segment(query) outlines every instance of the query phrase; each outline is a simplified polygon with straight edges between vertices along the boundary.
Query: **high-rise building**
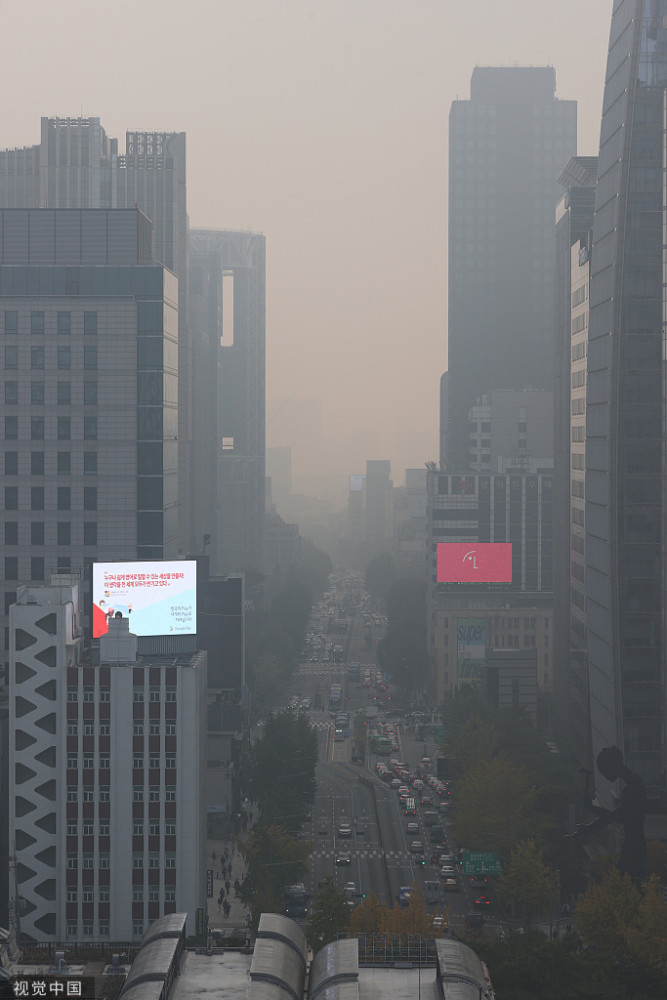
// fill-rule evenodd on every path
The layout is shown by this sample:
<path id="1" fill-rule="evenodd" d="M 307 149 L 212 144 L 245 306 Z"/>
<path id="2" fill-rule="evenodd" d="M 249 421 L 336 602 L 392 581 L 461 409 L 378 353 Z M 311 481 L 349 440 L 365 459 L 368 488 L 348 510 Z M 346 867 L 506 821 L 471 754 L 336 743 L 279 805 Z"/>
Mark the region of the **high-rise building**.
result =
<path id="1" fill-rule="evenodd" d="M 194 933 L 196 910 L 205 905 L 206 830 L 205 781 L 206 653 L 137 657 L 137 638 L 129 633 L 129 618 L 113 618 L 100 642 L 99 664 L 94 665 L 82 644 L 76 579 L 58 574 L 49 585 L 21 587 L 10 613 L 10 720 L 12 728 L 9 799 L 12 870 L 10 906 L 27 941 L 139 940 L 150 922 L 167 913 L 188 912 L 189 933 Z"/>
<path id="2" fill-rule="evenodd" d="M 137 209 L 0 210 L 0 354 L 3 360 L 2 383 L 4 454 L 1 536 L 4 542 L 2 625 L 20 583 L 45 581 L 53 570 L 85 569 L 93 560 L 172 559 L 179 551 L 177 474 L 178 325 L 178 283 L 174 275 L 151 258 L 151 222 Z M 89 623 L 88 589 L 84 595 L 84 623 Z"/>
<path id="3" fill-rule="evenodd" d="M 191 411 L 193 395 L 202 398 L 202 386 L 194 390 L 190 340 L 187 319 L 187 259 L 186 138 L 184 133 L 158 132 L 127 132 L 125 154 L 118 154 L 118 139 L 108 138 L 98 118 L 55 118 L 42 118 L 40 143 L 33 147 L 0 151 L 0 208 L 140 208 L 153 224 L 153 258 L 177 276 L 179 285 L 178 342 L 179 379 L 178 422 L 179 459 L 178 486 L 179 548 L 181 552 L 197 551 L 203 534 L 211 530 L 210 525 L 198 523 L 193 512 L 193 499 L 198 487 L 191 464 L 193 441 Z"/>
<path id="4" fill-rule="evenodd" d="M 264 559 L 265 499 L 265 377 L 265 238 L 262 234 L 211 230 L 190 231 L 190 312 L 194 346 L 206 391 L 193 401 L 196 433 L 195 468 L 200 470 L 196 504 L 207 504 L 213 509 L 205 515 L 214 526 L 211 541 L 211 569 L 215 575 L 262 568 Z M 211 483 L 207 493 L 200 484 Z"/>
<path id="5" fill-rule="evenodd" d="M 651 801 L 664 814 L 667 809 L 667 731 L 665 727 L 665 694 L 667 690 L 667 593 L 665 575 L 667 526 L 665 336 L 664 226 L 666 207 L 664 181 L 665 96 L 667 92 L 667 0 L 617 0 L 613 9 L 602 118 L 591 266 L 587 373 L 585 514 L 587 638 L 592 750 L 595 756 L 603 745 L 617 744 L 628 766 L 643 777 Z M 598 793 L 609 802 L 611 787 L 600 777 Z"/>
<path id="6" fill-rule="evenodd" d="M 449 124 L 449 366 L 446 462 L 449 472 L 469 469 L 468 414 L 477 399 L 496 389 L 553 389 L 553 336 L 552 331 L 554 250 L 553 227 L 554 209 L 560 193 L 557 181 L 564 164 L 576 151 L 576 102 L 556 99 L 554 68 L 476 68 L 472 75 L 470 100 L 458 100 L 452 103 Z"/>
<path id="7" fill-rule="evenodd" d="M 598 157 L 572 157 L 558 179 L 564 191 L 556 209 L 556 278 L 554 436 L 554 693 L 555 720 L 564 740 L 566 732 L 581 766 L 590 766 L 588 692 L 585 611 L 585 565 L 584 542 L 586 347 L 588 328 L 590 254 Z"/>

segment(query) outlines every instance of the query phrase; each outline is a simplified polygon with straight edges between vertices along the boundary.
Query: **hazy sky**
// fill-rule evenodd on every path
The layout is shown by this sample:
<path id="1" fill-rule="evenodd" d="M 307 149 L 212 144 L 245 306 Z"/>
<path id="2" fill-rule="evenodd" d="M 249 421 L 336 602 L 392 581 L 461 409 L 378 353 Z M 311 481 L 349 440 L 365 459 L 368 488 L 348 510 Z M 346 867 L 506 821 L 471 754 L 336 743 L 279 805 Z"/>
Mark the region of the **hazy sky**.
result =
<path id="1" fill-rule="evenodd" d="M 463 4 L 450 0 L 115 0 L 113 4 L 89 0 L 6 0 L 0 5 L 2 114 L 0 148 L 37 144 L 40 116 L 97 116 L 123 149 L 126 129 L 185 130 L 188 138 L 188 206 L 192 226 L 261 230 L 267 237 L 267 443 L 293 445 L 295 474 L 363 471 L 365 458 L 390 458 L 397 483 L 406 468 L 437 458 L 438 382 L 446 363 L 447 122 L 451 100 L 467 98 L 474 65 L 554 65 L 557 75 L 557 96 L 579 102 L 579 153 L 596 155 L 612 0 L 480 0 Z"/>

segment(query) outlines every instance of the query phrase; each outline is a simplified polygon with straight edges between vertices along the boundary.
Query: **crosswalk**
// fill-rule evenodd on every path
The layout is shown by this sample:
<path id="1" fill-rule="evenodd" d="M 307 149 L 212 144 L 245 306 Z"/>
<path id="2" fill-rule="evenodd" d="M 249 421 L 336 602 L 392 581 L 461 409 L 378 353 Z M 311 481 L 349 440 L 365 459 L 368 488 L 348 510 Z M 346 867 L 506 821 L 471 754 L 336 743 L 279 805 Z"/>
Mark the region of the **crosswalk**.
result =
<path id="1" fill-rule="evenodd" d="M 380 859 L 388 862 L 416 862 L 416 855 L 403 851 L 385 851 L 379 848 L 358 849 L 348 848 L 346 844 L 344 850 L 354 858 L 363 859 Z M 310 859 L 327 860 L 335 859 L 338 852 L 328 847 L 318 847 L 310 855 Z"/>

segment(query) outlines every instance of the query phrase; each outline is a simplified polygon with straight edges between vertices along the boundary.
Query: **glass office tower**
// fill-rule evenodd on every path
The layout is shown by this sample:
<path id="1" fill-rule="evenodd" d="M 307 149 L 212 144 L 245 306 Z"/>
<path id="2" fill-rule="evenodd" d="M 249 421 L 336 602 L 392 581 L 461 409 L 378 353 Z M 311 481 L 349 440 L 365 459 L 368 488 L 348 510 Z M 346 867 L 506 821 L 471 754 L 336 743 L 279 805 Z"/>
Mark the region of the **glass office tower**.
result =
<path id="1" fill-rule="evenodd" d="M 630 768 L 639 772 L 656 807 L 665 811 L 665 502 L 667 498 L 665 479 L 665 272 L 667 75 L 667 0 L 617 0 L 613 11 L 604 98 L 593 239 L 587 373 L 586 494 L 586 592 L 592 749 L 594 756 L 603 745 L 618 744 Z M 597 775 L 598 792 L 608 797 L 609 787 Z"/>

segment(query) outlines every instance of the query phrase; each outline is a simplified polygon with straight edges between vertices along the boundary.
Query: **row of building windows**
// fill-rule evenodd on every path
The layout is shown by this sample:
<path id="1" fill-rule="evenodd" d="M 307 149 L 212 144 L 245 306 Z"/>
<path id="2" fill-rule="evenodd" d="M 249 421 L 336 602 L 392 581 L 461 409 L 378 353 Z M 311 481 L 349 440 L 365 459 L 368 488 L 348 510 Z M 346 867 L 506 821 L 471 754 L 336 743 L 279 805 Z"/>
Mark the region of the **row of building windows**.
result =
<path id="1" fill-rule="evenodd" d="M 151 685 L 149 693 L 149 700 L 152 702 L 158 702 L 163 701 L 160 687 Z M 176 686 L 167 686 L 165 692 L 164 700 L 167 702 L 176 702 Z M 144 686 L 135 686 L 133 690 L 133 702 L 144 702 Z"/>
<path id="2" fill-rule="evenodd" d="M 56 509 L 60 511 L 68 511 L 72 509 L 97 510 L 97 487 L 85 487 L 83 491 L 83 506 L 76 505 L 72 508 L 72 491 L 70 487 L 60 487 L 56 488 Z M 4 492 L 4 510 L 19 510 L 19 487 L 6 486 Z M 30 510 L 45 510 L 45 487 L 30 487 Z"/>
<path id="3" fill-rule="evenodd" d="M 84 415 L 80 422 L 84 440 L 96 440 L 98 435 L 98 420 L 97 415 Z M 4 422 L 4 440 L 19 440 L 19 415 L 6 415 Z M 45 418 L 41 416 L 31 416 L 30 420 L 31 440 L 45 440 Z M 71 417 L 58 417 L 56 423 L 57 437 L 61 440 L 71 440 Z"/>
<path id="4" fill-rule="evenodd" d="M 25 322 L 27 330 L 27 317 L 19 316 L 18 310 L 4 310 L 4 333 L 8 335 L 18 335 L 20 331 L 20 319 L 21 325 Z M 30 333 L 34 335 L 40 335 L 48 332 L 45 312 L 41 310 L 31 310 L 30 315 Z M 72 315 L 70 311 L 58 310 L 55 328 L 60 335 L 67 335 L 73 333 L 72 320 Z M 98 311 L 83 311 L 83 333 L 87 335 L 96 335 L 98 331 Z M 74 332 L 79 332 L 77 325 L 80 321 L 80 315 L 75 314 L 75 321 Z"/>
<path id="5" fill-rule="evenodd" d="M 148 802 L 160 802 L 162 788 L 160 786 L 150 785 L 148 793 Z M 164 791 L 164 802 L 176 802 L 176 786 L 165 786 Z M 133 802 L 144 802 L 144 787 L 139 785 L 133 785 Z"/>
<path id="6" fill-rule="evenodd" d="M 19 475 L 21 463 L 30 462 L 30 475 L 45 475 L 45 452 L 39 451 L 33 451 L 27 454 L 23 454 L 16 451 L 4 451 L 4 475 Z M 83 475 L 95 475 L 98 471 L 98 453 L 93 451 L 85 451 L 83 455 Z M 71 475 L 71 452 L 59 451 L 57 455 L 56 473 L 60 475 Z"/>
<path id="7" fill-rule="evenodd" d="M 18 380 L 9 379 L 4 381 L 4 400 L 6 405 L 17 405 L 28 401 L 21 398 L 22 386 Z M 55 401 L 59 405 L 71 405 L 72 397 L 72 383 L 68 381 L 58 381 L 55 385 Z M 42 380 L 30 382 L 30 404 L 37 406 L 46 404 L 46 383 Z M 98 405 L 98 385 L 97 381 L 84 380 L 83 385 L 83 405 Z M 53 383 L 49 383 L 49 393 Z M 75 383 L 76 388 L 81 383 Z"/>
<path id="8" fill-rule="evenodd" d="M 77 721 L 68 722 L 67 731 L 67 736 L 78 736 L 80 731 L 86 736 L 92 736 L 99 732 L 99 725 L 92 723 L 84 723 L 81 727 Z M 133 727 L 133 734 L 136 736 L 144 736 L 145 729 L 152 736 L 157 736 L 161 735 L 162 729 L 162 725 L 159 721 L 151 722 L 145 727 L 143 722 L 135 721 Z M 172 722 L 164 722 L 164 732 L 166 736 L 176 736 L 176 724 Z M 69 697 L 70 690 L 74 691 L 75 689 L 68 689 L 68 700 L 72 701 L 76 701 L 79 699 Z M 107 698 L 100 698 L 99 701 L 106 700 L 110 700 Z M 108 725 L 107 732 L 100 735 L 108 735 Z"/>
<path id="9" fill-rule="evenodd" d="M 168 769 L 174 769 L 176 766 L 176 753 L 166 753 L 164 760 L 164 766 Z M 143 769 L 146 763 L 145 758 L 143 754 L 133 754 L 133 769 Z M 160 768 L 162 765 L 161 756 L 155 756 L 148 759 L 148 767 L 152 769 Z"/>
<path id="10" fill-rule="evenodd" d="M 46 543 L 45 522 L 39 521 L 32 521 L 30 528 L 30 544 L 35 546 L 49 544 L 56 544 L 60 546 L 70 546 L 72 542 L 71 522 L 58 522 L 56 526 L 56 541 Z M 4 527 L 4 535 L 5 545 L 16 547 L 19 543 L 18 521 L 6 521 Z M 97 545 L 97 523 L 92 521 L 84 521 L 83 526 L 83 545 Z M 18 563 L 5 562 L 5 579 L 18 579 Z M 5 557 L 13 561 L 19 557 Z"/>
<path id="11" fill-rule="evenodd" d="M 581 415 L 585 413 L 585 409 L 586 401 L 583 395 L 578 398 L 573 398 L 571 401 L 571 415 Z"/>
<path id="12" fill-rule="evenodd" d="M 156 820 L 149 822 L 148 827 L 149 836 L 175 836 L 177 831 L 174 823 L 166 823 Z M 78 836 L 80 827 L 83 836 L 94 836 L 96 831 L 95 825 L 91 822 L 84 821 L 81 827 L 77 821 L 69 821 L 67 825 L 67 836 Z M 101 819 L 97 827 L 98 837 L 110 836 L 110 823 Z M 134 819 L 133 824 L 133 836 L 144 836 L 144 821 Z"/>
<path id="13" fill-rule="evenodd" d="M 74 366 L 75 370 L 80 362 L 84 370 L 96 370 L 98 366 L 98 349 L 96 344 L 84 344 L 82 352 L 76 351 L 74 358 L 75 362 Z M 57 345 L 55 354 L 56 366 L 58 370 L 72 370 L 73 353 L 71 345 Z M 30 346 L 30 370 L 45 370 L 46 347 L 38 344 Z M 4 349 L 4 367 L 8 370 L 17 370 L 19 366 L 19 344 L 7 344 Z"/>
<path id="14" fill-rule="evenodd" d="M 584 386 L 586 383 L 586 372 L 585 368 L 580 370 L 572 373 L 571 378 L 571 387 L 576 388 Z"/>
<path id="15" fill-rule="evenodd" d="M 80 801 L 87 803 L 98 801 L 101 802 L 110 802 L 110 787 L 107 785 L 99 785 L 98 796 L 97 800 L 94 786 L 84 786 L 80 798 L 79 797 L 78 785 L 67 785 L 67 802 L 74 803 Z"/>
<path id="16" fill-rule="evenodd" d="M 573 345 L 571 351 L 571 360 L 575 361 L 580 359 L 586 357 L 586 342 L 587 341 L 583 340 L 578 343 Z"/>

